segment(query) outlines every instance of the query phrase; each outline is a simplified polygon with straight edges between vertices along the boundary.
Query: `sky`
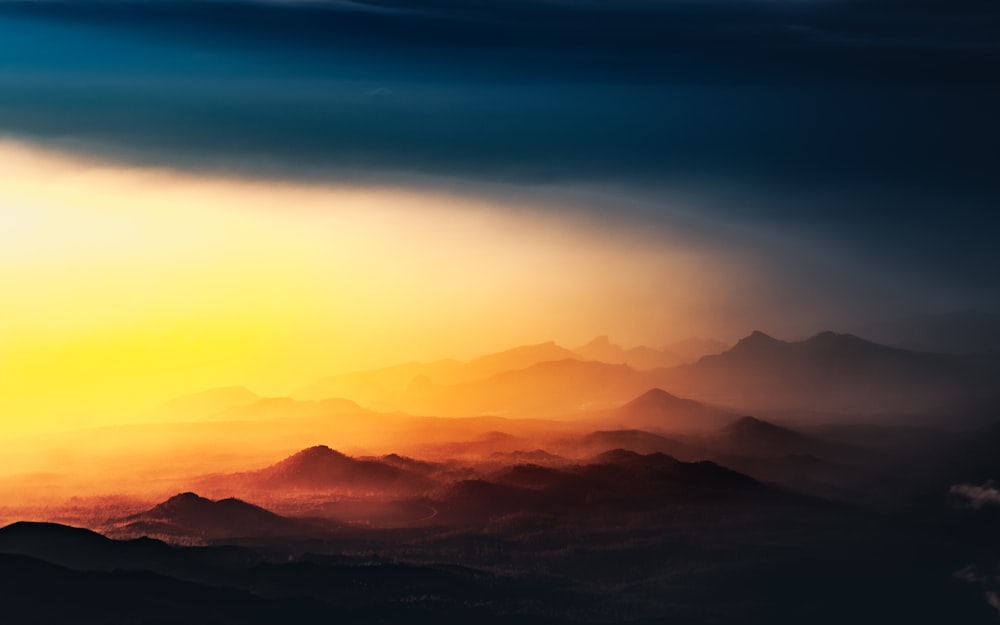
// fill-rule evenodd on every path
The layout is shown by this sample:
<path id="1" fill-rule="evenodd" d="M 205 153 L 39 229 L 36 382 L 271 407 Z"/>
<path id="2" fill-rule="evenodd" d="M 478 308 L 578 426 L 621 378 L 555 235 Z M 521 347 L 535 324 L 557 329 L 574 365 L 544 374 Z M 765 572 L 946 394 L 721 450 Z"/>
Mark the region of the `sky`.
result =
<path id="1" fill-rule="evenodd" d="M 789 339 L 912 313 L 1000 309 L 995 207 L 1000 196 L 1000 8 L 995 1 L 558 0 L 229 2 L 0 0 L 0 346 L 1 408 L 15 429 L 118 421 L 171 396 L 209 386 L 240 384 L 279 395 L 327 374 L 415 359 L 466 358 L 516 345 L 553 339 L 572 346 L 604 333 L 627 345 L 659 345 L 698 334 L 733 341 L 757 328 Z"/>

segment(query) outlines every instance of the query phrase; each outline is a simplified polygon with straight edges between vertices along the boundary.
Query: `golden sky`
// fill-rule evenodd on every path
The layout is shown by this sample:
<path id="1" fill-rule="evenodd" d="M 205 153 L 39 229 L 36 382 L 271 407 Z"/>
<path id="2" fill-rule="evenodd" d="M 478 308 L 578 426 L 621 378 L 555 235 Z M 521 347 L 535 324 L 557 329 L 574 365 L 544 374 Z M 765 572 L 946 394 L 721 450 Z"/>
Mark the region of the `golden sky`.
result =
<path id="1" fill-rule="evenodd" d="M 281 394 L 333 373 L 418 359 L 467 358 L 520 344 L 553 340 L 572 347 L 604 332 L 623 343 L 657 344 L 696 333 L 691 321 L 708 304 L 705 285 L 719 279 L 710 261 L 690 250 L 644 234 L 572 218 L 550 200 L 536 202 L 495 189 L 479 194 L 421 188 L 328 185 L 216 177 L 119 165 L 0 141 L 0 276 L 4 300 L 0 312 L 0 408 L 5 434 L 126 421 L 173 396 L 218 385 L 243 384 L 262 394 Z"/>

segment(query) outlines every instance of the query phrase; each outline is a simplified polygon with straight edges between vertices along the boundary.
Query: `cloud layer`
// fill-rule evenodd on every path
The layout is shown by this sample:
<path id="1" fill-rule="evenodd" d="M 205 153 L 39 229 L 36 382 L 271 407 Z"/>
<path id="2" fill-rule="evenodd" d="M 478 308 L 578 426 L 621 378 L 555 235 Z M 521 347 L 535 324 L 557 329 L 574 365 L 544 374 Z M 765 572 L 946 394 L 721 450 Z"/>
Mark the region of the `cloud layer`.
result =
<path id="1" fill-rule="evenodd" d="M 998 49 L 999 12 L 993 2 L 962 0 L 958 2 L 567 2 L 520 0 L 513 2 L 174 2 L 153 0 L 142 2 L 0 2 L 0 133 L 64 149 L 170 168 L 279 179 L 422 183 L 449 186 L 503 184 L 546 193 L 599 185 L 620 195 L 621 202 L 579 202 L 580 217 L 677 229 L 676 196 L 692 197 L 702 234 L 717 246 L 732 243 L 733 232 L 748 233 L 747 244 L 774 241 L 761 249 L 789 286 L 777 300 L 796 302 L 853 274 L 849 308 L 893 314 L 911 306 L 929 310 L 1000 307 L 995 281 L 1000 261 L 993 251 L 1000 143 Z M 805 265 L 834 268 L 809 273 Z"/>

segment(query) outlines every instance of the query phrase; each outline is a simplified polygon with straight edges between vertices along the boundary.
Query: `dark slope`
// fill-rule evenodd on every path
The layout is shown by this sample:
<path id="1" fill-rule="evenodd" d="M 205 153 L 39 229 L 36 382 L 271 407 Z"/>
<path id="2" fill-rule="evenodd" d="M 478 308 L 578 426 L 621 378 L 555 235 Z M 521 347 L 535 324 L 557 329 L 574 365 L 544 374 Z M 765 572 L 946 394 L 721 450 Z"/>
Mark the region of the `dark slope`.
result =
<path id="1" fill-rule="evenodd" d="M 150 568 L 165 561 L 173 560 L 177 552 L 165 543 L 147 538 L 123 541 L 113 540 L 90 530 L 51 523 L 26 522 L 22 521 L 0 528 L 0 553 L 25 555 L 72 568 L 92 570 L 112 570 L 118 568 L 141 569 Z"/>
<path id="2" fill-rule="evenodd" d="M 72 570 L 20 555 L 2 554 L 0 558 L 0 586 L 2 590 L 4 622 L 13 624 L 30 623 L 40 624 L 59 623 L 114 625 L 123 624 L 190 624 L 194 625 L 265 624 L 280 622 L 306 622 L 317 617 L 336 618 L 340 611 L 313 599 L 265 599 L 243 591 L 196 584 L 146 572 L 124 571 L 102 572 Z"/>

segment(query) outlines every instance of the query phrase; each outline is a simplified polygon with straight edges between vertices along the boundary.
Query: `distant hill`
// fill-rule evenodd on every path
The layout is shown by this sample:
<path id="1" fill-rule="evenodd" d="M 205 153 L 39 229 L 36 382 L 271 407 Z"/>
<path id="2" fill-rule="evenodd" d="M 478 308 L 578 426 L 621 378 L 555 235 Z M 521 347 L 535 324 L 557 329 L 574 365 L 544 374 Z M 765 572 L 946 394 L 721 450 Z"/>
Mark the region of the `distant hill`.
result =
<path id="1" fill-rule="evenodd" d="M 730 505 L 749 497 L 763 503 L 782 496 L 748 476 L 708 461 L 684 462 L 664 453 L 641 454 L 627 450 L 610 450 L 591 459 L 576 472 L 590 485 L 585 499 L 592 504 L 637 509 L 652 509 L 699 502 L 708 505 Z"/>
<path id="2" fill-rule="evenodd" d="M 707 457 L 706 452 L 694 445 L 685 442 L 642 430 L 632 429 L 595 431 L 565 443 L 566 451 L 578 457 L 591 457 L 610 450 L 623 449 L 642 454 L 663 453 L 684 460 L 698 460 Z"/>
<path id="3" fill-rule="evenodd" d="M 460 384 L 491 377 L 506 371 L 523 369 L 542 362 L 572 358 L 574 353 L 551 342 L 522 346 L 479 357 L 466 363 L 453 360 L 443 360 L 430 363 L 410 363 L 374 370 L 349 373 L 325 378 L 294 393 L 296 399 L 316 400 L 332 397 L 346 397 L 358 401 L 371 408 L 395 410 L 412 404 L 427 392 L 433 392 L 436 387 Z"/>
<path id="4" fill-rule="evenodd" d="M 626 349 L 619 345 L 611 343 L 608 336 L 600 336 L 585 344 L 572 350 L 574 357 L 586 360 L 591 360 L 614 364 L 624 364 L 639 370 L 673 366 L 687 362 L 687 359 L 667 350 L 660 350 L 642 346 Z"/>
<path id="5" fill-rule="evenodd" d="M 667 349 L 640 347 L 624 349 L 603 336 L 571 351 L 552 342 L 522 346 L 477 358 L 465 363 L 449 360 L 426 363 L 409 363 L 381 369 L 351 373 L 325 378 L 292 394 L 298 400 L 316 400 L 333 397 L 349 398 L 371 409 L 450 417 L 482 415 L 521 416 L 553 416 L 588 410 L 605 409 L 633 398 L 656 384 L 650 373 L 723 350 L 725 345 L 716 341 L 700 339 L 682 341 Z"/>
<path id="6" fill-rule="evenodd" d="M 703 431 L 716 428 L 733 419 L 734 414 L 693 400 L 680 398 L 659 388 L 653 388 L 618 408 L 608 411 L 602 420 L 620 427 L 666 431 Z"/>
<path id="7" fill-rule="evenodd" d="M 324 491 L 361 494 L 374 492 L 409 493 L 421 491 L 429 487 L 431 483 L 422 466 L 418 466 L 398 456 L 384 460 L 380 459 L 355 459 L 321 444 L 301 451 L 261 470 L 206 478 L 204 483 L 212 485 L 213 489 L 228 488 L 237 492 L 251 492 L 272 490 L 291 491 Z"/>
<path id="8" fill-rule="evenodd" d="M 608 336 L 604 335 L 594 338 L 589 342 L 572 350 L 575 357 L 587 360 L 594 360 L 611 364 L 624 364 L 639 370 L 643 370 L 674 366 L 695 361 L 704 356 L 723 352 L 730 346 L 714 339 L 691 338 L 676 342 L 662 348 L 653 348 L 645 346 L 626 348 L 611 342 Z"/>
<path id="9" fill-rule="evenodd" d="M 759 451 L 770 454 L 780 454 L 805 453 L 805 449 L 812 444 L 809 438 L 803 434 L 750 416 L 746 416 L 739 419 L 725 427 L 722 431 L 722 438 L 734 446 L 745 452 Z"/>
<path id="10" fill-rule="evenodd" d="M 535 514 L 584 519 L 608 518 L 641 510 L 658 510 L 677 505 L 742 506 L 748 499 L 759 504 L 794 501 L 795 497 L 773 489 L 745 475 L 708 461 L 684 462 L 664 453 L 641 454 L 623 449 L 612 449 L 596 455 L 580 464 L 558 467 L 523 464 L 506 467 L 490 474 L 483 479 L 463 480 L 452 484 L 433 495 L 434 503 L 445 519 L 483 519 L 512 514 Z"/>
<path id="11" fill-rule="evenodd" d="M 294 535 L 302 532 L 303 527 L 300 522 L 280 516 L 265 509 L 235 498 L 228 498 L 215 501 L 201 497 L 194 493 L 187 492 L 176 495 L 146 511 L 121 519 L 109 534 L 119 537 L 149 536 L 158 537 L 162 536 L 195 537 L 206 539 Z"/>
<path id="12" fill-rule="evenodd" d="M 743 410 L 792 410 L 852 413 L 893 413 L 923 411 L 963 398 L 976 397 L 995 389 L 998 381 L 997 370 L 978 359 L 914 352 L 878 345 L 854 336 L 824 332 L 802 342 L 780 341 L 760 332 L 755 332 L 724 353 L 705 357 L 696 363 L 659 371 L 658 380 L 666 387 L 690 397 Z"/>
<path id="13" fill-rule="evenodd" d="M 553 342 L 547 342 L 538 344 L 518 347 L 474 359 L 467 364 L 465 373 L 467 381 L 486 378 L 509 371 L 525 369 L 539 363 L 569 359 L 574 357 L 574 352 L 559 346 Z"/>
<path id="14" fill-rule="evenodd" d="M 479 414 L 506 416 L 550 416 L 611 407 L 637 395 L 649 387 L 646 375 L 624 365 L 571 359 L 539 363 L 523 369 L 503 372 L 486 379 L 445 388 L 416 407 L 417 411 L 444 416 L 469 416 Z"/>

